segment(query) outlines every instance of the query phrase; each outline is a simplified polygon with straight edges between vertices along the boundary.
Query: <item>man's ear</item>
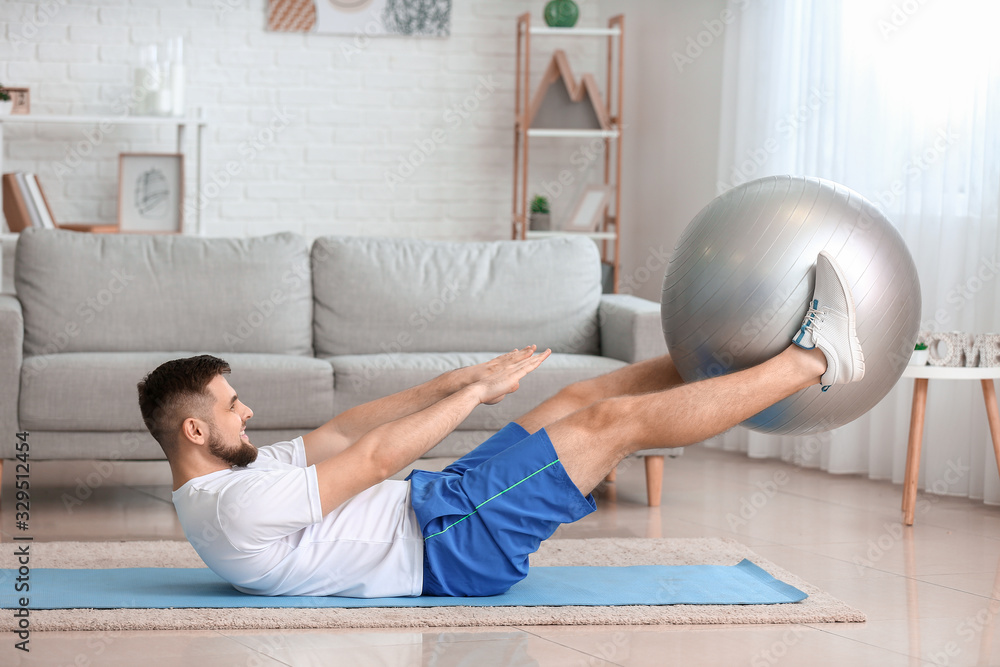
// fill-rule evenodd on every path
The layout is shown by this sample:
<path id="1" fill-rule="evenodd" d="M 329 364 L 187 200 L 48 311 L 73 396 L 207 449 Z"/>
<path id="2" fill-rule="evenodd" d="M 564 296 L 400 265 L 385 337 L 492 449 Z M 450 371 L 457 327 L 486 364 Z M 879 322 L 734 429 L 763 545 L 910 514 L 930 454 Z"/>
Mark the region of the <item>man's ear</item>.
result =
<path id="1" fill-rule="evenodd" d="M 181 429 L 181 436 L 196 445 L 206 445 L 209 433 L 208 424 L 204 421 L 193 417 L 189 417 L 182 422 Z"/>

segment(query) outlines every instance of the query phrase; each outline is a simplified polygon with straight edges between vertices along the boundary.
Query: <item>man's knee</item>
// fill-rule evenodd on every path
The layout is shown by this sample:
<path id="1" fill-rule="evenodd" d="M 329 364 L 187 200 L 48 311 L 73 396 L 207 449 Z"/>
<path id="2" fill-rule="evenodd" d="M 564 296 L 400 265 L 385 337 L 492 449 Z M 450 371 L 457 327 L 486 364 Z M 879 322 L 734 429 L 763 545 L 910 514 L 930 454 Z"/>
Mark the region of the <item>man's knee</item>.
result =
<path id="1" fill-rule="evenodd" d="M 627 409 L 628 397 L 614 397 L 597 401 L 575 412 L 547 429 L 558 453 L 565 442 L 573 451 L 586 452 L 587 460 L 609 456 L 616 460 L 621 458 L 627 451 L 628 444 L 631 440 Z"/>
<path id="2" fill-rule="evenodd" d="M 593 434 L 597 435 L 621 428 L 622 417 L 626 414 L 625 404 L 629 398 L 626 397 L 611 397 L 594 401 L 578 412 L 580 416 L 580 426 Z"/>
<path id="3" fill-rule="evenodd" d="M 559 393 L 564 399 L 571 401 L 582 408 L 592 404 L 602 399 L 603 395 L 600 389 L 600 385 L 595 378 L 578 381 L 564 387 Z"/>

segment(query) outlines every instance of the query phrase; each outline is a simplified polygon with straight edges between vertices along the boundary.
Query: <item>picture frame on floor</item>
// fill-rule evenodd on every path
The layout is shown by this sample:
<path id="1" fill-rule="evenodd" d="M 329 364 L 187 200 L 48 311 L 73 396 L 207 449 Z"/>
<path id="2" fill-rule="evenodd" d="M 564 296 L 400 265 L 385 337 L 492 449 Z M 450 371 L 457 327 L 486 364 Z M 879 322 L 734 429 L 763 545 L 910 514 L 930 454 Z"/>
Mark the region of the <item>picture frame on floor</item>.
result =
<path id="1" fill-rule="evenodd" d="M 119 231 L 123 233 L 183 233 L 184 178 L 183 155 L 179 153 L 121 153 L 119 158 L 118 219 Z"/>

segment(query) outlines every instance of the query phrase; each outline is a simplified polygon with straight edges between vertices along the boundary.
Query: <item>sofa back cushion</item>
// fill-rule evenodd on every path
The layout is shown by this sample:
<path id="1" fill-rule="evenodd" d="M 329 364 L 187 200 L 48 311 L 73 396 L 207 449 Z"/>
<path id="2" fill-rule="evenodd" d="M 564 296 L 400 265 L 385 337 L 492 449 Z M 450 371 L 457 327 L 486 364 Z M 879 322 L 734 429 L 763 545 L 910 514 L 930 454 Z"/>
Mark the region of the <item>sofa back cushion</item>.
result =
<path id="1" fill-rule="evenodd" d="M 23 308 L 25 328 L 24 350 L 29 355 L 69 352 L 134 352 L 155 351 L 242 352 L 311 355 L 312 296 L 307 242 L 291 232 L 256 238 L 202 238 L 189 236 L 103 235 L 54 230 L 26 230 L 22 233 L 17 247 L 15 273 L 16 291 Z"/>
<path id="2" fill-rule="evenodd" d="M 601 293 L 599 256 L 595 244 L 588 239 L 563 237 L 536 241 L 452 242 L 392 238 L 320 237 L 313 244 L 314 340 L 317 355 L 361 354 L 403 352 L 456 352 L 503 351 L 531 344 L 557 352 L 599 354 L 598 307 Z"/>

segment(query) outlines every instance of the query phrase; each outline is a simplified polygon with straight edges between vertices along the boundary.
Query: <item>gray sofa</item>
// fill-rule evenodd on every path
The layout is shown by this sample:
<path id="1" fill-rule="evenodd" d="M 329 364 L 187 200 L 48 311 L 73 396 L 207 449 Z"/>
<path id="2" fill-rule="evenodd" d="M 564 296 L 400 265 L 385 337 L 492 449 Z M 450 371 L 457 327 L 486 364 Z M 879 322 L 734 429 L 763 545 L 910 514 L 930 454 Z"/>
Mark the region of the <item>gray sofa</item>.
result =
<path id="1" fill-rule="evenodd" d="M 162 460 L 161 450 L 144 429 L 136 402 L 135 384 L 146 372 L 170 358 L 208 352 L 225 358 L 232 366 L 231 382 L 255 414 L 247 426 L 254 443 L 288 439 L 318 426 L 345 409 L 419 383 L 449 369 L 476 363 L 531 342 L 554 353 L 517 391 L 497 406 L 480 406 L 428 456 L 458 456 L 565 385 L 665 352 L 657 304 L 630 296 L 601 294 L 599 257 L 593 242 L 581 238 L 471 243 L 327 236 L 312 243 L 292 233 L 239 239 L 181 236 L 97 235 L 56 230 L 26 230 L 17 241 L 13 294 L 0 294 L 0 434 L 0 459 L 14 459 L 14 432 L 30 431 L 31 459 Z"/>

